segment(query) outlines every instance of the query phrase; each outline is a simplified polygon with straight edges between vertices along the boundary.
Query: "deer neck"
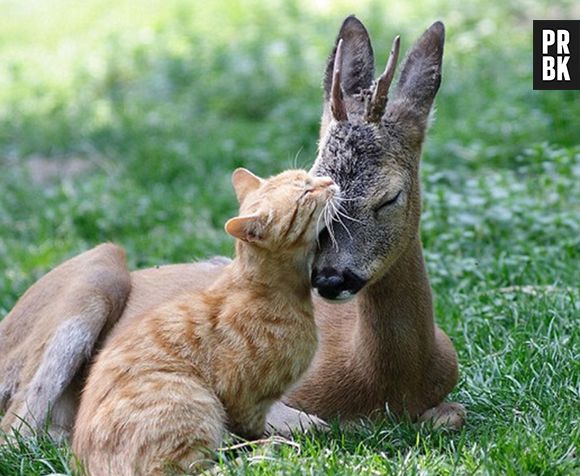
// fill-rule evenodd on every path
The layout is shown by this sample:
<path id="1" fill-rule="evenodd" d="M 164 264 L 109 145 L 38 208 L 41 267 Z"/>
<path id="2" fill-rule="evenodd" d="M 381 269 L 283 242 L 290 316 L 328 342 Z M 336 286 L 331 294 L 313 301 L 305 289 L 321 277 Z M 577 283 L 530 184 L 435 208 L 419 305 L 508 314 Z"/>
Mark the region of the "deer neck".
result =
<path id="1" fill-rule="evenodd" d="M 422 245 L 418 234 L 390 269 L 380 280 L 361 291 L 357 301 L 357 332 L 355 332 L 355 355 L 367 362 L 374 362 L 378 368 L 395 368 L 408 369 L 420 366 L 423 359 L 427 359 L 433 347 L 434 337 L 434 318 L 431 289 L 423 257 Z"/>

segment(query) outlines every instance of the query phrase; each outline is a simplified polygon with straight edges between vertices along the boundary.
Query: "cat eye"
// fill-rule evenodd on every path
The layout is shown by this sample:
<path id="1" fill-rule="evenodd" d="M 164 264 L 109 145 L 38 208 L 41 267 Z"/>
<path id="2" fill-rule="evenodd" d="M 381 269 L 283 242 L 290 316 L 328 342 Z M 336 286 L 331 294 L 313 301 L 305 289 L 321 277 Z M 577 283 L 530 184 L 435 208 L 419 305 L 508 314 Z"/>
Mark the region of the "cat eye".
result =
<path id="1" fill-rule="evenodd" d="M 302 191 L 299 197 L 298 198 L 298 202 L 302 201 L 306 196 L 314 190 L 312 187 L 310 187 L 304 186 L 303 188 L 302 186 Z"/>
<path id="2" fill-rule="evenodd" d="M 309 180 L 298 180 L 294 182 L 294 185 L 296 188 L 303 189 L 311 188 L 312 186 L 312 182 Z"/>
<path id="3" fill-rule="evenodd" d="M 308 179 L 309 180 L 305 180 L 302 184 L 303 193 L 302 194 L 303 196 L 313 191 L 314 190 L 313 183 L 312 181 Z"/>
<path id="4" fill-rule="evenodd" d="M 379 206 L 376 207 L 375 211 L 377 212 L 384 208 L 389 206 L 395 204 L 401 195 L 402 191 L 401 189 L 396 195 L 392 197 L 382 201 Z"/>

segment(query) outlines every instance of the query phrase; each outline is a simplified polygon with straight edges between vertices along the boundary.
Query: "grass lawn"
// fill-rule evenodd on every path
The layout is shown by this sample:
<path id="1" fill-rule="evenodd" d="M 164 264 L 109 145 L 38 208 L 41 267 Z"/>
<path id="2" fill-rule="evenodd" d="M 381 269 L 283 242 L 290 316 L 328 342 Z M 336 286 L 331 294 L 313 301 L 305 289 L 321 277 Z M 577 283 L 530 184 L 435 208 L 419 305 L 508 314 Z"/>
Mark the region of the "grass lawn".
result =
<path id="1" fill-rule="evenodd" d="M 449 398 L 467 405 L 468 421 L 462 432 L 450 433 L 389 419 L 345 430 L 335 425 L 329 434 L 297 435 L 293 441 L 274 440 L 242 451 L 220 451 L 220 464 L 227 474 L 539 474 L 552 475 L 579 474 L 580 378 L 580 92 L 531 90 L 531 19 L 579 17 L 572 3 L 475 1 L 469 2 L 419 0 L 388 6 L 379 1 L 217 1 L 213 2 L 102 0 L 53 0 L 49 2 L 4 0 L 0 24 L 0 318 L 6 314 L 29 285 L 61 261 L 108 239 L 125 246 L 132 268 L 233 253 L 233 242 L 223 231 L 223 223 L 237 209 L 230 183 L 230 171 L 242 165 L 266 176 L 296 164 L 308 168 L 315 156 L 321 101 L 320 83 L 325 59 L 342 18 L 353 11 L 368 25 L 381 69 L 393 35 L 401 33 L 403 51 L 437 18 L 446 22 L 447 34 L 443 84 L 437 100 L 437 116 L 426 144 L 422 170 L 424 197 L 422 235 L 436 300 L 437 322 L 455 342 L 461 367 L 460 383 Z M 70 450 L 42 436 L 0 448 L 0 476 L 43 475 L 52 471 L 69 473 Z"/>

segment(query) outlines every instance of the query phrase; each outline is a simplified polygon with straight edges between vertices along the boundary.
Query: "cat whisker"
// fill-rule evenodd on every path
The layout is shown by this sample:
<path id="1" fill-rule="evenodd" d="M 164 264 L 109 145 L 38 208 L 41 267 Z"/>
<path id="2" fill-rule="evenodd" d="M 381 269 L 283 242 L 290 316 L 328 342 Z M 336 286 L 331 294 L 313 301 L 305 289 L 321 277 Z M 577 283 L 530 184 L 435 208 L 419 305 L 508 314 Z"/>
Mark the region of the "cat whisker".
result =
<path id="1" fill-rule="evenodd" d="M 324 219 L 329 235 L 332 244 L 334 248 L 338 251 L 338 244 L 335 238 L 332 223 L 334 221 L 333 210 L 331 210 L 332 204 L 331 206 L 332 200 L 328 201 L 324 209 Z"/>
<path id="2" fill-rule="evenodd" d="M 360 220 L 354 219 L 352 218 L 342 210 L 337 210 L 337 215 L 349 220 L 361 223 Z"/>
<path id="3" fill-rule="evenodd" d="M 316 227 L 316 241 L 317 247 L 320 247 L 320 242 L 319 237 L 322 230 L 322 229 L 320 226 L 320 220 L 322 219 L 327 205 L 325 205 L 325 207 L 322 212 L 319 216 L 317 220 Z M 323 225 L 326 226 L 326 223 Z"/>
<path id="4" fill-rule="evenodd" d="M 351 240 L 353 239 L 352 235 L 350 231 L 341 218 L 341 216 L 346 216 L 340 209 L 340 204 L 332 203 L 334 218 L 334 220 L 340 223 L 341 225 L 345 230 Z"/>
<path id="5" fill-rule="evenodd" d="M 324 209 L 323 212 L 323 217 L 325 225 L 325 227 L 327 230 L 329 234 L 329 236 L 331 235 L 331 231 L 329 227 L 329 224 L 327 212 L 328 208 L 328 204 L 327 204 Z"/>
<path id="6" fill-rule="evenodd" d="M 336 220 L 337 215 L 336 214 L 336 209 L 335 205 L 333 201 L 329 201 L 328 217 L 330 230 L 329 230 L 333 244 L 336 250 L 338 251 L 339 247 L 338 242 L 335 237 L 334 226 L 335 225 L 333 225 Z"/>
<path id="7" fill-rule="evenodd" d="M 347 214 L 343 206 L 339 203 L 338 206 L 337 214 L 351 221 L 358 223 L 362 223 L 363 222 L 359 220 L 354 218 Z"/>
<path id="8" fill-rule="evenodd" d="M 339 195 L 338 195 L 334 197 L 335 200 L 339 202 L 351 202 L 358 201 L 361 199 L 357 198 L 346 198 Z"/>
<path id="9" fill-rule="evenodd" d="M 293 168 L 295 169 L 299 168 L 298 165 L 298 159 L 303 149 L 303 147 L 301 146 L 296 153 L 294 157 L 293 164 Z"/>
<path id="10" fill-rule="evenodd" d="M 352 235 L 348 229 L 340 219 L 339 222 L 343 228 L 346 232 L 349 237 L 350 240 L 352 241 L 353 238 Z"/>

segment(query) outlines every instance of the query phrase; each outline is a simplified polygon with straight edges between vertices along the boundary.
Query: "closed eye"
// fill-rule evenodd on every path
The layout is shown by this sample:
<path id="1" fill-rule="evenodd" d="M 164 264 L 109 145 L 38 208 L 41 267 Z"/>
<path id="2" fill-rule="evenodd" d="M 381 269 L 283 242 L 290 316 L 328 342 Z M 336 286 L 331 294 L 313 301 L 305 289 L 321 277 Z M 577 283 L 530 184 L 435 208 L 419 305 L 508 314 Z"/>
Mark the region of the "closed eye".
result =
<path id="1" fill-rule="evenodd" d="M 390 198 L 385 199 L 378 207 L 376 207 L 375 211 L 378 211 L 395 203 L 396 203 L 400 196 L 402 192 L 402 190 L 400 190 L 396 195 Z"/>
<path id="2" fill-rule="evenodd" d="M 312 190 L 313 189 L 304 189 L 299 197 L 298 196 L 297 202 L 302 202 L 305 198 Z"/>

